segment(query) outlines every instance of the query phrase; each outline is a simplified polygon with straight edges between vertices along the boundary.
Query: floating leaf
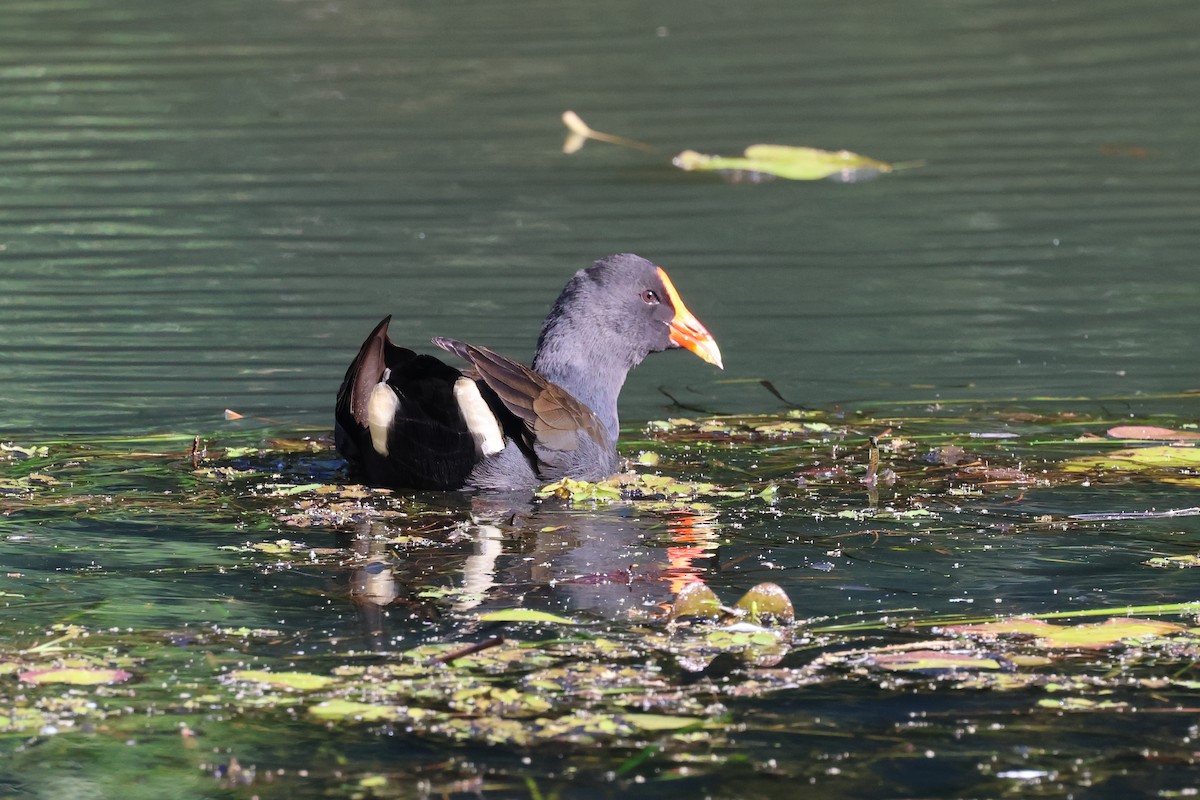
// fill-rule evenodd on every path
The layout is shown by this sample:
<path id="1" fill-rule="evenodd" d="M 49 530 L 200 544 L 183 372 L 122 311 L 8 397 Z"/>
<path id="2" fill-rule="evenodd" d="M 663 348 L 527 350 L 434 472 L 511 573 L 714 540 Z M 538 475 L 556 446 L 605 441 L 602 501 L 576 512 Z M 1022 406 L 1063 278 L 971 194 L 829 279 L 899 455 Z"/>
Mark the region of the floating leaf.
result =
<path id="1" fill-rule="evenodd" d="M 856 154 L 845 150 L 833 152 L 809 147 L 796 147 L 781 145 L 757 144 L 746 148 L 743 157 L 726 157 L 702 154 L 692 150 L 685 150 L 674 158 L 673 164 L 686 171 L 715 171 L 731 173 L 731 178 L 758 181 L 767 176 L 796 180 L 830 179 L 839 182 L 852 182 L 871 179 L 882 173 L 890 173 L 895 169 L 895 165 Z"/>
<path id="2" fill-rule="evenodd" d="M 479 619 L 483 622 L 523 622 L 544 623 L 566 625 L 574 625 L 579 624 L 571 619 L 533 609 L 511 608 L 482 614 Z"/>
<path id="3" fill-rule="evenodd" d="M 336 678 L 301 672 L 275 672 L 260 670 L 237 670 L 228 674 L 232 680 L 267 684 L 279 688 L 283 688 L 301 691 L 310 691 L 322 689 L 336 682 Z"/>
<path id="4" fill-rule="evenodd" d="M 1159 568 L 1168 568 L 1172 567 L 1181 568 L 1187 568 L 1200 566 L 1200 555 L 1180 555 L 1182 556 L 1164 557 L 1160 557 L 1152 558 L 1141 563 L 1148 566 Z"/>
<path id="5" fill-rule="evenodd" d="M 756 433 L 765 434 L 791 434 L 795 433 L 799 434 L 806 433 L 808 430 L 804 423 L 791 420 L 785 420 L 774 422 L 764 423 L 753 425 L 752 428 Z"/>
<path id="6" fill-rule="evenodd" d="M 43 730 L 49 720 L 46 714 L 38 709 L 8 706 L 0 710 L 0 731 L 7 733 L 30 733 Z"/>
<path id="7" fill-rule="evenodd" d="M 891 671 L 910 671 L 997 670 L 1003 666 L 997 659 L 970 653 L 957 653 L 926 649 L 875 654 L 867 660 L 874 666 Z"/>
<path id="8" fill-rule="evenodd" d="M 47 446 L 39 446 L 25 447 L 9 442 L 0 442 L 0 453 L 9 453 L 18 455 L 27 458 L 44 457 L 48 456 L 49 450 Z"/>
<path id="9" fill-rule="evenodd" d="M 1106 432 L 1109 437 L 1120 439 L 1179 441 L 1200 440 L 1200 432 L 1192 431 L 1179 431 L 1166 428 L 1153 426 L 1136 425 L 1134 426 L 1119 426 L 1111 428 Z"/>
<path id="10" fill-rule="evenodd" d="M 688 727 L 702 724 L 703 720 L 699 718 L 661 714 L 639 713 L 629 713 L 621 715 L 624 720 L 635 728 L 645 731 L 660 731 L 677 730 Z"/>
<path id="11" fill-rule="evenodd" d="M 938 515 L 934 512 L 923 508 L 917 508 L 904 510 L 868 508 L 859 510 L 847 509 L 837 512 L 836 517 L 856 520 L 873 519 L 894 519 L 898 520 L 915 519 L 937 519 Z"/>
<path id="12" fill-rule="evenodd" d="M 1092 623 L 1069 626 L 1055 625 L 1041 620 L 1017 619 L 971 625 L 948 626 L 944 630 L 948 633 L 982 636 L 988 638 L 1009 634 L 1034 636 L 1040 646 L 1050 648 L 1102 649 L 1127 641 L 1168 635 L 1185 631 L 1185 626 L 1170 622 L 1124 618 L 1112 618 L 1100 623 Z"/>
<path id="13" fill-rule="evenodd" d="M 702 582 L 694 582 L 686 585 L 678 593 L 672 606 L 671 617 L 675 619 L 682 618 L 697 618 L 718 619 L 722 614 L 719 599 L 712 589 Z"/>
<path id="14" fill-rule="evenodd" d="M 771 621 L 782 624 L 791 624 L 794 620 L 794 609 L 789 597 L 781 587 L 774 583 L 764 582 L 753 587 L 743 595 L 736 604 L 736 608 L 746 612 L 750 618 L 758 622 Z"/>
<path id="15" fill-rule="evenodd" d="M 736 622 L 717 629 L 708 630 L 704 638 L 706 648 L 719 650 L 738 655 L 741 659 L 757 666 L 774 666 L 786 655 L 790 639 L 789 632 L 781 629 L 771 630 L 749 622 Z"/>
<path id="16" fill-rule="evenodd" d="M 1079 456 L 1063 462 L 1062 467 L 1069 472 L 1082 472 L 1101 470 L 1144 472 L 1168 469 L 1200 469 L 1200 448 L 1189 446 L 1175 446 L 1165 445 L 1115 451 L 1104 454 Z"/>
<path id="17" fill-rule="evenodd" d="M 314 483 L 293 485 L 285 484 L 264 484 L 261 488 L 267 490 L 268 495 L 277 497 L 284 496 L 288 496 L 316 491 L 327 485 L 326 484 Z"/>
<path id="18" fill-rule="evenodd" d="M 685 500 L 701 495 L 714 493 L 716 488 L 713 484 L 687 481 L 661 475 L 630 473 L 624 473 L 602 481 L 594 482 L 565 478 L 542 487 L 535 492 L 536 496 L 544 498 L 554 497 L 571 501 L 572 503 L 589 502 L 605 503 L 623 500 L 657 499 L 670 501 Z"/>
<path id="19" fill-rule="evenodd" d="M 399 719 L 401 715 L 396 707 L 351 701 L 340 699 L 333 699 L 318 704 L 309 708 L 309 714 L 319 719 L 334 721 L 346 720 L 351 721 L 374 722 Z"/>
<path id="20" fill-rule="evenodd" d="M 280 539 L 273 542 L 261 542 L 250 545 L 251 549 L 268 554 L 277 554 L 279 555 L 290 554 L 299 549 L 303 549 L 305 545 L 286 539 Z"/>
<path id="21" fill-rule="evenodd" d="M 23 683 L 40 684 L 59 683 L 77 685 L 94 685 L 122 683 L 129 680 L 133 677 L 131 673 L 121 669 L 79 668 L 53 668 L 41 670 L 31 670 L 19 673 L 19 678 Z"/>
<path id="22" fill-rule="evenodd" d="M 601 502 L 610 502 L 622 499 L 621 489 L 607 482 L 599 482 L 595 483 L 568 478 L 564 478 L 560 480 L 542 487 L 535 492 L 536 496 L 545 498 L 552 497 L 578 502 L 590 501 Z"/>
<path id="23" fill-rule="evenodd" d="M 1089 521 L 1107 521 L 1153 519 L 1172 518 L 1191 516 L 1200 516 L 1200 507 L 1183 508 L 1145 511 L 1096 512 L 1074 514 L 1070 515 L 1070 519 Z"/>
<path id="24" fill-rule="evenodd" d="M 1064 697 L 1060 698 L 1047 698 L 1039 699 L 1037 703 L 1038 707 L 1051 708 L 1067 711 L 1093 711 L 1123 709 L 1130 707 L 1128 703 L 1114 700 L 1094 700 L 1077 697 Z"/>

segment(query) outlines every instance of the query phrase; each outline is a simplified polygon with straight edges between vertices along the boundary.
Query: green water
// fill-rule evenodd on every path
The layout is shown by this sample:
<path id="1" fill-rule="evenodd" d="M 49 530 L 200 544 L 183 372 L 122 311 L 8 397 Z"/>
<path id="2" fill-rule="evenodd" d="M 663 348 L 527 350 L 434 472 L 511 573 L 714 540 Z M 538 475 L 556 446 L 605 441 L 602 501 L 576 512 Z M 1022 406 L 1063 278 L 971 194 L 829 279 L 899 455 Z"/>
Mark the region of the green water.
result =
<path id="1" fill-rule="evenodd" d="M 1198 178 L 1200 12 L 1190 0 L 1070 3 L 1019 2 L 483 3 L 11 0 L 0 14 L 0 441 L 49 444 L 45 470 L 92 505 L 29 509 L 16 489 L 0 494 L 0 555 L 9 614 L 0 644 L 27 648 L 58 622 L 134 632 L 115 646 L 162 659 L 161 639 L 217 626 L 279 629 L 279 640 L 179 645 L 180 676 L 254 663 L 327 672 L 351 650 L 395 655 L 426 640 L 470 640 L 469 611 L 415 594 L 489 575 L 492 605 L 519 603 L 614 624 L 669 597 L 671 569 L 694 569 L 727 600 L 762 579 L 782 584 L 803 618 L 871 616 L 902 608 L 915 617 L 1099 610 L 1194 600 L 1192 572 L 1145 569 L 1145 558 L 1195 552 L 1196 516 L 1038 528 L 1038 516 L 1196 507 L 1196 486 L 1140 481 L 1006 488 L 926 529 L 816 515 L 866 506 L 864 489 L 842 481 L 834 498 L 798 493 L 775 507 L 723 505 L 701 525 L 638 506 L 596 513 L 538 508 L 451 546 L 385 559 L 402 601 L 383 614 L 350 602 L 357 577 L 349 567 L 280 565 L 219 547 L 300 535 L 262 510 L 245 485 L 215 486 L 191 477 L 190 438 L 259 442 L 269 431 L 316 436 L 331 423 L 333 392 L 364 334 L 390 312 L 393 338 L 415 346 L 444 334 L 526 357 L 552 299 L 571 272 L 606 253 L 632 250 L 663 264 L 726 356 L 723 374 L 679 353 L 654 357 L 632 375 L 621 400 L 630 441 L 654 418 L 786 411 L 757 381 L 766 378 L 790 402 L 827 410 L 858 445 L 896 418 L 938 417 L 927 436 L 1017 432 L 971 452 L 1013 467 L 1049 468 L 1073 454 L 1069 413 L 1089 435 L 1132 419 L 1175 427 L 1197 422 Z M 480 778 L 485 796 L 532 797 L 525 776 L 564 796 L 777 796 L 813 783 L 827 796 L 1108 796 L 1193 789 L 1195 698 L 1174 683 L 1153 713 L 1029 714 L 1031 695 L 836 683 L 725 701 L 742 734 L 682 747 L 611 780 L 632 752 L 575 746 L 501 747 L 361 726 L 333 731 L 277 712 L 213 711 L 194 748 L 181 744 L 179 699 L 168 660 L 147 668 L 136 702 L 158 704 L 140 733 L 125 725 L 3 735 L 0 796 L 353 796 L 364 774 L 389 774 L 383 797 L 470 793 Z M 734 185 L 669 165 L 680 149 L 733 155 L 754 142 L 811 145 L 926 165 L 862 184 L 788 182 Z M 818 485 L 836 451 L 671 449 L 667 467 L 689 478 Z M 330 452 L 276 456 L 272 449 L 242 464 L 290 484 L 339 481 L 341 468 Z M 595 128 L 653 143 L 655 155 L 594 143 L 565 157 L 560 114 L 570 107 Z M 180 434 L 165 441 L 106 452 L 96 438 L 127 439 L 147 432 Z M 691 529 L 702 555 L 682 568 L 667 553 Z M 355 548 L 352 534 L 304 533 L 310 547 Z M 259 769 L 253 783 L 228 778 L 230 756 Z M 434 508 L 462 520 L 470 499 L 432 499 Z M 909 503 L 921 484 L 911 463 L 895 496 Z M 224 408 L 271 421 L 226 422 Z M 3 673 L 6 704 L 25 691 Z"/>

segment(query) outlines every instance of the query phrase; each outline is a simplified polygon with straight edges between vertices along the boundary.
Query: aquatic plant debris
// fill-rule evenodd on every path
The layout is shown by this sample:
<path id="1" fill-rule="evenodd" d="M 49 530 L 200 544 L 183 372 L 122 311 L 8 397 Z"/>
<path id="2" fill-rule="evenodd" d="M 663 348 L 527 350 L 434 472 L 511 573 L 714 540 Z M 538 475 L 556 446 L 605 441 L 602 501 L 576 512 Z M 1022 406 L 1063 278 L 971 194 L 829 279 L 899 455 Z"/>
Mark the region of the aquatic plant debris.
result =
<path id="1" fill-rule="evenodd" d="M 683 171 L 712 171 L 725 174 L 732 181 L 758 182 L 772 178 L 783 178 L 791 180 L 815 180 L 826 179 L 836 182 L 851 183 L 869 180 L 894 171 L 897 165 L 860 155 L 846 150 L 830 151 L 809 147 L 766 144 L 756 144 L 746 148 L 742 157 L 731 157 L 702 154 L 693 150 L 686 150 L 675 156 L 672 163 Z"/>
<path id="2" fill-rule="evenodd" d="M 54 668 L 27 670 L 18 674 L 22 682 L 30 684 L 53 684 L 94 685 L 124 683 L 134 676 L 125 670 L 81 667 L 60 667 Z"/>
<path id="3" fill-rule="evenodd" d="M 325 688 L 337 680 L 331 677 L 293 671 L 275 672 L 263 670 L 237 670 L 229 673 L 228 678 L 233 681 L 237 681 L 264 684 L 278 688 L 290 689 L 298 691 L 312 691 Z"/>
<path id="4" fill-rule="evenodd" d="M 1185 478 L 1193 477 L 1186 472 L 1200 469 L 1200 447 L 1192 445 L 1162 445 L 1127 449 L 1074 457 L 1063 462 L 1063 468 L 1070 472 L 1098 472 L 1137 473 L 1146 478 Z"/>
<path id="5" fill-rule="evenodd" d="M 1064 406 L 891 408 L 668 418 L 624 433 L 622 450 L 638 470 L 601 483 L 561 483 L 520 499 L 384 491 L 349 483 L 327 437 L 312 431 L 236 430 L 196 434 L 21 441 L 0 453 L 0 601 L 9 612 L 0 626 L 0 728 L 15 755 L 32 740 L 39 759 L 88 753 L 114 765 L 123 753 L 198 754 L 196 796 L 242 786 L 263 796 L 298 796 L 316 787 L 330 797 L 411 785 L 418 773 L 453 795 L 456 780 L 483 781 L 488 793 L 524 793 L 526 776 L 556 792 L 562 763 L 627 790 L 637 781 L 696 780 L 744 768 L 774 780 L 830 779 L 828 766 L 869 776 L 930 749 L 929 764 L 983 781 L 958 794 L 998 795 L 994 774 L 1084 758 L 1092 781 L 1109 768 L 1142 777 L 1189 758 L 1200 647 L 1194 586 L 1196 506 L 1191 440 L 1112 436 L 1119 427 L 1191 431 L 1177 415 L 1110 416 Z M 810 742 L 817 767 L 769 762 L 780 735 Z M 1139 743 L 1159 754 L 1143 768 L 1122 742 L 1097 751 L 1094 739 L 1137 728 Z M 1046 730 L 1088 731 L 1083 750 Z M 553 748 L 555 765 L 507 756 Z M 396 757 L 409 752 L 445 754 L 412 766 Z M 1001 754 L 980 773 L 974 753 Z M 275 782 L 251 784 L 254 764 Z M 336 761 L 337 780 L 321 770 Z"/>
<path id="6" fill-rule="evenodd" d="M 565 478 L 539 488 L 535 493 L 537 497 L 565 499 L 575 503 L 590 502 L 603 503 L 627 500 L 647 499 L 684 502 L 705 495 L 721 495 L 722 491 L 715 484 L 682 480 L 674 477 L 647 473 L 622 473 L 606 480 L 594 482 Z"/>
<path id="7" fill-rule="evenodd" d="M 558 625 L 573 625 L 577 624 L 574 620 L 534 609 L 513 608 L 490 612 L 480 615 L 480 621 L 485 622 L 547 623 Z"/>
<path id="8" fill-rule="evenodd" d="M 1200 440 L 1200 431 L 1194 430 L 1178 430 L 1156 426 L 1142 425 L 1132 425 L 1130 426 L 1118 426 L 1108 429 L 1106 436 L 1116 439 L 1156 441 L 1195 441 Z"/>
<path id="9" fill-rule="evenodd" d="M 794 180 L 815 180 L 826 179 L 834 182 L 851 183 L 867 181 L 892 172 L 925 165 L 920 161 L 891 163 L 867 157 L 846 150 L 832 151 L 812 147 L 771 144 L 755 144 L 747 147 L 741 157 L 706 155 L 690 149 L 682 151 L 672 159 L 673 165 L 685 171 L 704 171 L 717 173 L 731 182 L 758 183 L 779 178 Z M 562 113 L 562 121 L 569 131 L 562 148 L 564 154 L 576 154 L 590 139 L 650 153 L 657 149 L 652 145 L 625 137 L 597 131 L 588 126 L 576 112 L 568 110 Z M 765 388 L 779 396 L 770 381 L 764 381 Z"/>
<path id="10" fill-rule="evenodd" d="M 562 120 L 568 129 L 569 133 L 563 145 L 563 154 L 572 154 L 581 149 L 588 140 L 600 141 L 646 152 L 654 152 L 655 148 L 651 145 L 632 139 L 596 131 L 591 128 L 573 111 L 567 110 L 562 113 Z"/>
<path id="11" fill-rule="evenodd" d="M 1071 648 L 1076 649 L 1088 649 L 1105 648 L 1132 641 L 1154 640 L 1170 634 L 1186 633 L 1188 629 L 1182 625 L 1163 621 L 1114 618 L 1098 623 L 1087 623 L 1071 626 L 1056 625 L 1043 620 L 1017 619 L 978 624 L 948 626 L 942 629 L 946 633 L 981 637 L 989 639 L 1012 635 L 1033 637 L 1037 646 L 1049 649 Z"/>
<path id="12" fill-rule="evenodd" d="M 1200 554 L 1188 554 L 1184 555 L 1165 557 L 1155 557 L 1142 562 L 1145 565 L 1158 568 L 1188 568 L 1200 566 Z"/>

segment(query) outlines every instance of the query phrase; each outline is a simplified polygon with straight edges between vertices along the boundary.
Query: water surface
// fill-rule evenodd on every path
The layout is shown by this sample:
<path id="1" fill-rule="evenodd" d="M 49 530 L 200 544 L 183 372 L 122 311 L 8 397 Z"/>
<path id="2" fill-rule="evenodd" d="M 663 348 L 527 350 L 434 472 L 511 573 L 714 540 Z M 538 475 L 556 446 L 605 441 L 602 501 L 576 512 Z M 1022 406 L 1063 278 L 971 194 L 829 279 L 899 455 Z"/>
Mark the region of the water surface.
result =
<path id="1" fill-rule="evenodd" d="M 187 441 L 245 434 L 221 413 L 229 407 L 273 429 L 317 435 L 331 423 L 334 390 L 363 336 L 387 313 L 394 340 L 416 346 L 444 334 L 528 358 L 542 318 L 568 275 L 603 254 L 632 250 L 661 263 L 722 346 L 725 373 L 677 352 L 654 357 L 630 377 L 621 406 L 631 440 L 651 418 L 782 411 L 788 406 L 756 382 L 767 378 L 791 404 L 886 416 L 954 410 L 963 432 L 1018 430 L 1022 457 L 1039 466 L 1038 425 L 1011 412 L 1031 407 L 1058 425 L 1072 412 L 1088 434 L 1137 415 L 1196 423 L 1199 178 L 1200 15 L 1191 0 L 1078 3 L 939 1 L 600 4 L 267 0 L 166 4 L 141 0 L 14 0 L 0 16 L 0 441 L 181 433 L 171 473 L 125 466 L 99 476 L 57 463 L 57 474 L 118 503 L 86 514 L 7 514 L 3 560 L 29 632 L 60 621 L 168 632 L 203 623 L 276 627 L 288 634 L 246 658 L 316 668 L 347 649 L 399 651 L 428 637 L 458 637 L 465 609 L 440 607 L 443 618 L 365 617 L 347 598 L 355 578 L 337 570 L 257 568 L 223 546 L 288 534 L 287 526 L 245 522 L 255 503 L 232 495 L 221 513 L 186 506 L 166 516 L 128 499 L 209 490 L 188 481 Z M 870 525 L 818 519 L 812 499 L 689 523 L 636 507 L 594 515 L 523 507 L 525 521 L 392 566 L 401 587 L 491 575 L 499 606 L 511 600 L 607 620 L 666 599 L 674 585 L 667 551 L 691 535 L 700 555 L 689 566 L 727 597 L 764 578 L 780 582 L 805 616 L 858 616 L 903 607 L 921 615 L 1111 609 L 1194 598 L 1188 571 L 1146 571 L 1139 562 L 1193 547 L 1196 517 L 1035 530 L 1036 516 L 1195 506 L 1192 487 L 1133 484 L 1011 493 L 1011 519 L 967 509 L 950 528 L 871 540 Z M 1073 775 L 1040 791 L 1088 794 L 1084 760 L 1098 754 L 1099 797 L 1142 788 L 1187 790 L 1179 753 L 1195 715 L 1071 717 L 1071 744 L 1056 756 L 1054 724 L 989 727 L 1032 702 L 1027 695 L 901 692 L 838 685 L 731 703 L 748 732 L 716 746 L 723 766 L 673 785 L 680 796 L 770 794 L 811 779 L 844 796 L 944 796 L 1034 791 L 1019 779 L 980 779 L 985 762 Z M 527 752 L 485 746 L 452 751 L 424 739 L 354 729 L 336 753 L 326 729 L 269 718 L 292 735 L 287 744 L 240 732 L 240 720 L 211 722 L 241 759 L 290 770 L 355 754 L 352 775 L 393 768 L 411 779 L 395 796 L 421 795 L 420 776 L 434 769 L 439 792 L 454 776 L 505 775 L 498 792 L 528 796 L 522 773 L 583 796 L 609 795 L 570 776 L 605 776 L 629 755 L 561 757 L 529 769 Z M 77 778 L 100 797 L 105 775 L 144 774 L 151 789 L 218 797 L 239 792 L 166 745 L 133 766 L 82 734 L 15 744 L 1 782 L 33 796 L 66 796 Z M 680 149 L 732 155 L 757 142 L 819 146 L 926 165 L 862 184 L 786 182 L 734 185 L 669 165 Z M 560 113 L 570 107 L 596 128 L 655 144 L 654 155 L 593 143 L 565 157 Z M 337 459 L 323 453 L 271 462 L 281 481 L 341 480 Z M 732 466 L 795 485 L 805 466 L 784 450 Z M 357 788 L 327 772 L 279 791 L 348 794 Z M 697 449 L 682 465 L 693 477 L 722 472 L 720 451 Z M 633 576 L 627 585 L 553 582 L 576 573 Z M 969 719 L 957 735 L 946 722 L 922 740 L 922 719 Z M 170 716 L 148 740 L 178 742 Z M 613 783 L 612 793 L 665 790 L 654 784 Z M 1135 754 L 1160 746 L 1172 755 L 1160 763 Z"/>
<path id="2" fill-rule="evenodd" d="M 627 420 L 660 415 L 659 384 L 691 387 L 700 402 L 731 412 L 771 408 L 770 395 L 720 380 L 767 377 L 796 402 L 820 405 L 906 397 L 1136 394 L 1192 387 L 1196 381 L 1191 319 L 1200 291 L 1193 275 L 1197 240 L 1195 11 L 1187 2 L 1069 5 L 926 2 L 898 11 L 893 4 L 789 4 L 562 7 L 555 4 L 418 6 L 379 2 L 209 2 L 178 8 L 126 1 L 10 4 L 3 33 L 0 156 L 5 201 L 0 212 L 5 428 L 15 431 L 162 429 L 215 420 L 224 407 L 300 422 L 325 422 L 342 368 L 374 321 L 393 312 L 395 338 L 415 343 L 448 334 L 527 356 L 546 308 L 570 272 L 611 251 L 636 251 L 664 264 L 727 353 L 728 372 L 720 376 L 683 357 L 659 357 L 633 378 L 624 406 Z M 668 158 L 683 147 L 732 154 L 757 141 L 845 148 L 894 161 L 925 160 L 929 166 L 869 184 L 790 183 L 738 187 L 672 169 Z M 573 107 L 595 126 L 660 146 L 655 157 L 593 143 L 572 158 L 561 155 L 559 113 Z"/>

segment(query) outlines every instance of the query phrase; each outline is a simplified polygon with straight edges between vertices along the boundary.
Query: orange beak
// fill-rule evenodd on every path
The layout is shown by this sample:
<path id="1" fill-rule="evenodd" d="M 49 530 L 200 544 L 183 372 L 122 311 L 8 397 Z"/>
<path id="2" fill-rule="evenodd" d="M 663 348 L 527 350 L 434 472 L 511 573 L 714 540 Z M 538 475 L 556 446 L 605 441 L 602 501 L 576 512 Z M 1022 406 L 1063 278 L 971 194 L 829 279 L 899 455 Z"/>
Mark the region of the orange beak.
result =
<path id="1" fill-rule="evenodd" d="M 686 307 L 665 271 L 660 267 L 658 273 L 676 313 L 669 323 L 670 331 L 670 341 L 675 345 L 689 350 L 705 361 L 723 369 L 723 365 L 719 348 L 710 333 Z"/>

